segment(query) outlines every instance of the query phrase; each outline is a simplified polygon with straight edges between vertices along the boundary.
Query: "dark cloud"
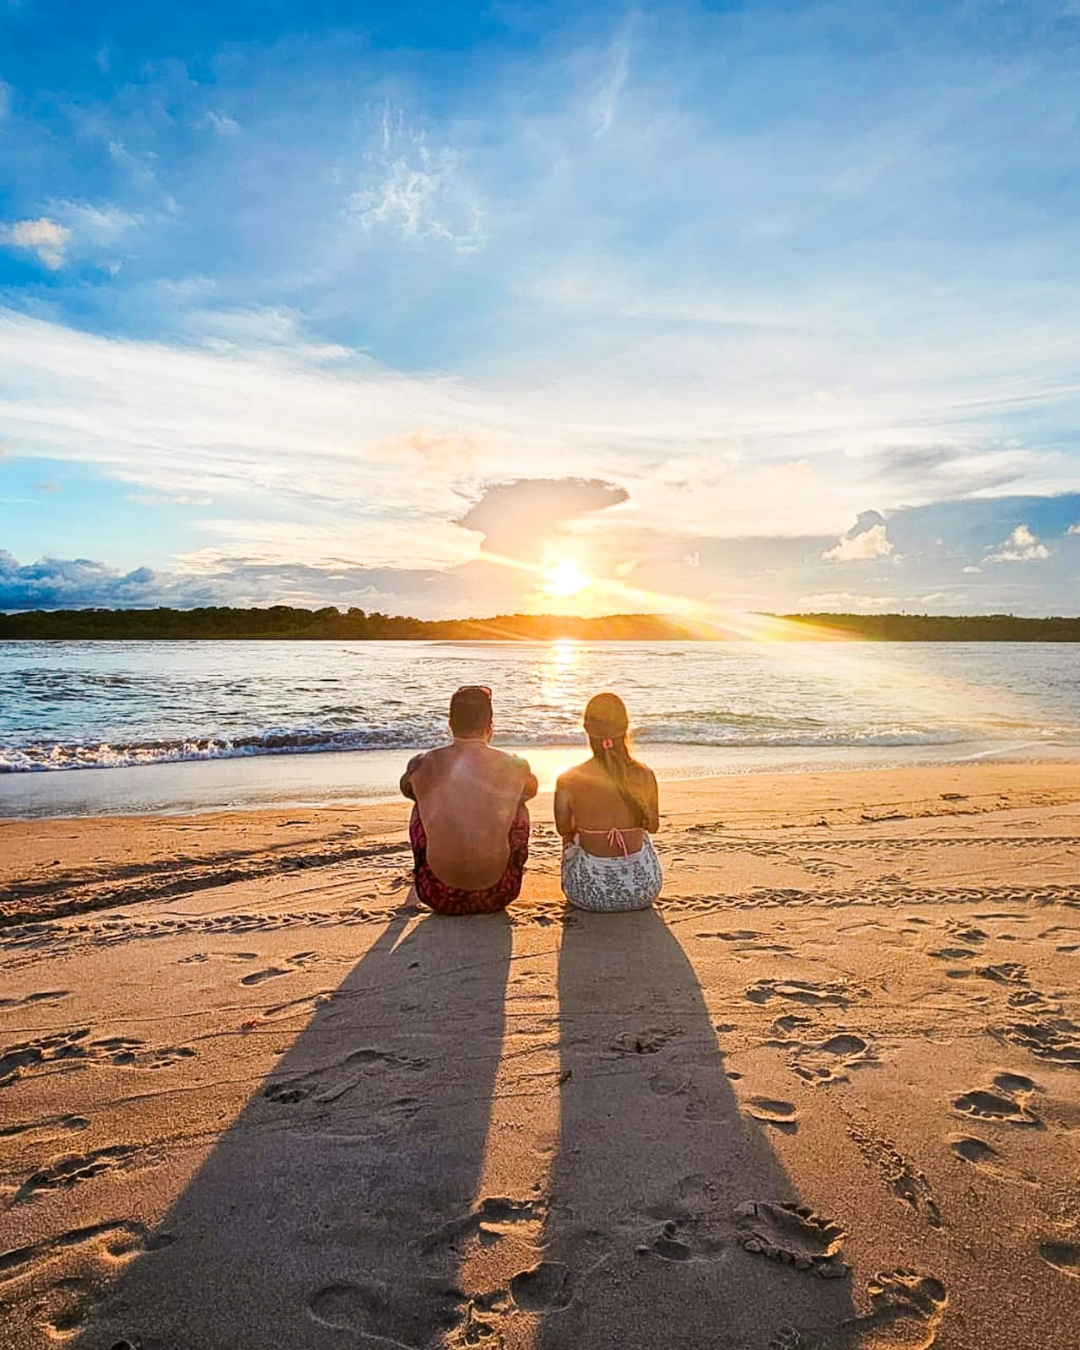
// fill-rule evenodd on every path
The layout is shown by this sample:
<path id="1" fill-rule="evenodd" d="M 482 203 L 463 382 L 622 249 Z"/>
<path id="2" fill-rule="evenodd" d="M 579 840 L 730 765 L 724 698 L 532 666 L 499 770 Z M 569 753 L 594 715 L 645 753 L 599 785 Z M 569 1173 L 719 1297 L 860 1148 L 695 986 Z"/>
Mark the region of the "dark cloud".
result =
<path id="1" fill-rule="evenodd" d="M 848 539 L 854 539 L 876 527 L 886 525 L 885 517 L 878 510 L 868 510 L 858 513 L 855 525 L 844 535 Z"/>
<path id="2" fill-rule="evenodd" d="M 865 481 L 870 484 L 884 480 L 904 484 L 933 482 L 937 493 L 944 497 L 963 499 L 978 491 L 988 491 L 1018 481 L 1028 471 L 1026 465 L 1011 458 L 1008 452 L 979 452 L 979 463 L 972 463 L 973 453 L 969 448 L 946 444 L 926 446 L 898 446 L 885 448 L 875 459 L 875 467 Z"/>
<path id="3" fill-rule="evenodd" d="M 484 535 L 482 550 L 525 560 L 538 560 L 545 540 L 558 531 L 563 523 L 581 515 L 605 509 L 628 500 L 628 494 L 622 487 L 595 479 L 565 478 L 516 480 L 489 486 L 480 498 L 455 524 Z"/>
<path id="4" fill-rule="evenodd" d="M 925 446 L 888 447 L 881 455 L 877 475 L 883 477 L 907 477 L 913 474 L 921 474 L 962 459 L 964 451 L 957 446 L 947 445 Z"/>
<path id="5" fill-rule="evenodd" d="M 334 604 L 372 609 L 422 602 L 436 592 L 444 573 L 406 569 L 347 567 L 320 568 L 301 564 L 270 564 L 246 558 L 223 559 L 217 571 L 195 574 L 159 571 L 144 567 L 125 573 L 94 560 L 46 558 L 23 565 L 8 552 L 0 549 L 0 610 L 46 609 L 96 607 L 145 608 L 163 605 L 186 608 L 204 605 L 265 605 L 280 603 L 310 606 Z"/>
<path id="6" fill-rule="evenodd" d="M 21 565 L 7 550 L 0 550 L 0 609 L 60 608 L 68 605 L 118 607 L 150 605 L 156 603 L 161 590 L 161 580 L 151 569 L 143 567 L 128 573 L 122 573 L 94 560 L 44 558 L 32 564 Z"/>

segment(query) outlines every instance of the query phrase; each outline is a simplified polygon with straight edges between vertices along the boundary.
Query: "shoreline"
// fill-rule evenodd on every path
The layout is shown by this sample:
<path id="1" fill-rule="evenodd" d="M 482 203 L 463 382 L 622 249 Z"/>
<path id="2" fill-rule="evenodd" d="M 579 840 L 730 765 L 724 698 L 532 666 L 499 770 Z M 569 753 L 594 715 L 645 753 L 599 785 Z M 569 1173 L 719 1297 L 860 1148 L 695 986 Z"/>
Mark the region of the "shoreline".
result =
<path id="1" fill-rule="evenodd" d="M 84 819 L 99 815 L 120 818 L 156 815 L 181 816 L 240 810 L 357 808 L 396 800 L 398 777 L 409 757 L 421 746 L 401 749 L 221 757 L 118 766 L 0 773 L 0 820 Z M 655 771 L 661 783 L 675 785 L 745 777 L 902 770 L 986 762 L 1033 765 L 1080 765 L 1080 744 L 1033 739 L 1028 741 L 846 746 L 717 746 L 642 742 L 635 750 Z M 544 792 L 552 790 L 558 774 L 587 755 L 584 745 L 524 745 L 507 743 L 495 747 L 528 758 Z"/>

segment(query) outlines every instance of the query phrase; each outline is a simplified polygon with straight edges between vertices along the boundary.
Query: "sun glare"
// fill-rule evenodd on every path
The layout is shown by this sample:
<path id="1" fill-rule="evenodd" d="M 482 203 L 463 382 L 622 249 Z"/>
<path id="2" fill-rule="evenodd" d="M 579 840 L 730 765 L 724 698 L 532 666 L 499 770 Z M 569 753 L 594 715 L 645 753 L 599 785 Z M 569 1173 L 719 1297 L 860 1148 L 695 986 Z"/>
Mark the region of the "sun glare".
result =
<path id="1" fill-rule="evenodd" d="M 590 578 L 582 572 L 577 563 L 568 559 L 564 559 L 546 570 L 543 575 L 544 579 L 543 589 L 547 594 L 560 598 L 572 597 L 583 591 L 590 583 Z"/>

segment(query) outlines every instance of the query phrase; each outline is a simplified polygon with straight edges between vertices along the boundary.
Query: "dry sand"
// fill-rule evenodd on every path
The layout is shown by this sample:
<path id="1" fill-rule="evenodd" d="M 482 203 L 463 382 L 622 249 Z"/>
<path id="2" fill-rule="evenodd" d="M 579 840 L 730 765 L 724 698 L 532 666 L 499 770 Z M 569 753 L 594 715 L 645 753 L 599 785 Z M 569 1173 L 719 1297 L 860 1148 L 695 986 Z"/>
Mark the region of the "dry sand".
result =
<path id="1" fill-rule="evenodd" d="M 657 912 L 609 917 L 567 912 L 559 898 L 557 844 L 541 801 L 525 892 L 509 917 L 441 920 L 418 912 L 408 893 L 405 806 L 190 817 L 0 823 L 0 1347 L 167 1350 L 434 1346 L 872 1350 L 1070 1350 L 1080 1344 L 1080 771 L 1075 766 L 980 766 L 748 778 L 667 787 L 658 845 L 668 880 Z"/>

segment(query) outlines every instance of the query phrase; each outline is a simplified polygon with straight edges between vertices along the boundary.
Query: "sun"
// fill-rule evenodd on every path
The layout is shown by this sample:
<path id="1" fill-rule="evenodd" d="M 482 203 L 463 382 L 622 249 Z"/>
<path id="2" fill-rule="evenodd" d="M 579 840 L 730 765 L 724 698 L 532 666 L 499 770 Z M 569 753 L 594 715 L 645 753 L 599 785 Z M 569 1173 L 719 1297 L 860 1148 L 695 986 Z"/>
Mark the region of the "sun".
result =
<path id="1" fill-rule="evenodd" d="M 572 559 L 564 559 L 546 570 L 543 574 L 544 584 L 542 588 L 545 593 L 558 598 L 567 598 L 577 595 L 590 585 L 591 580 Z"/>

